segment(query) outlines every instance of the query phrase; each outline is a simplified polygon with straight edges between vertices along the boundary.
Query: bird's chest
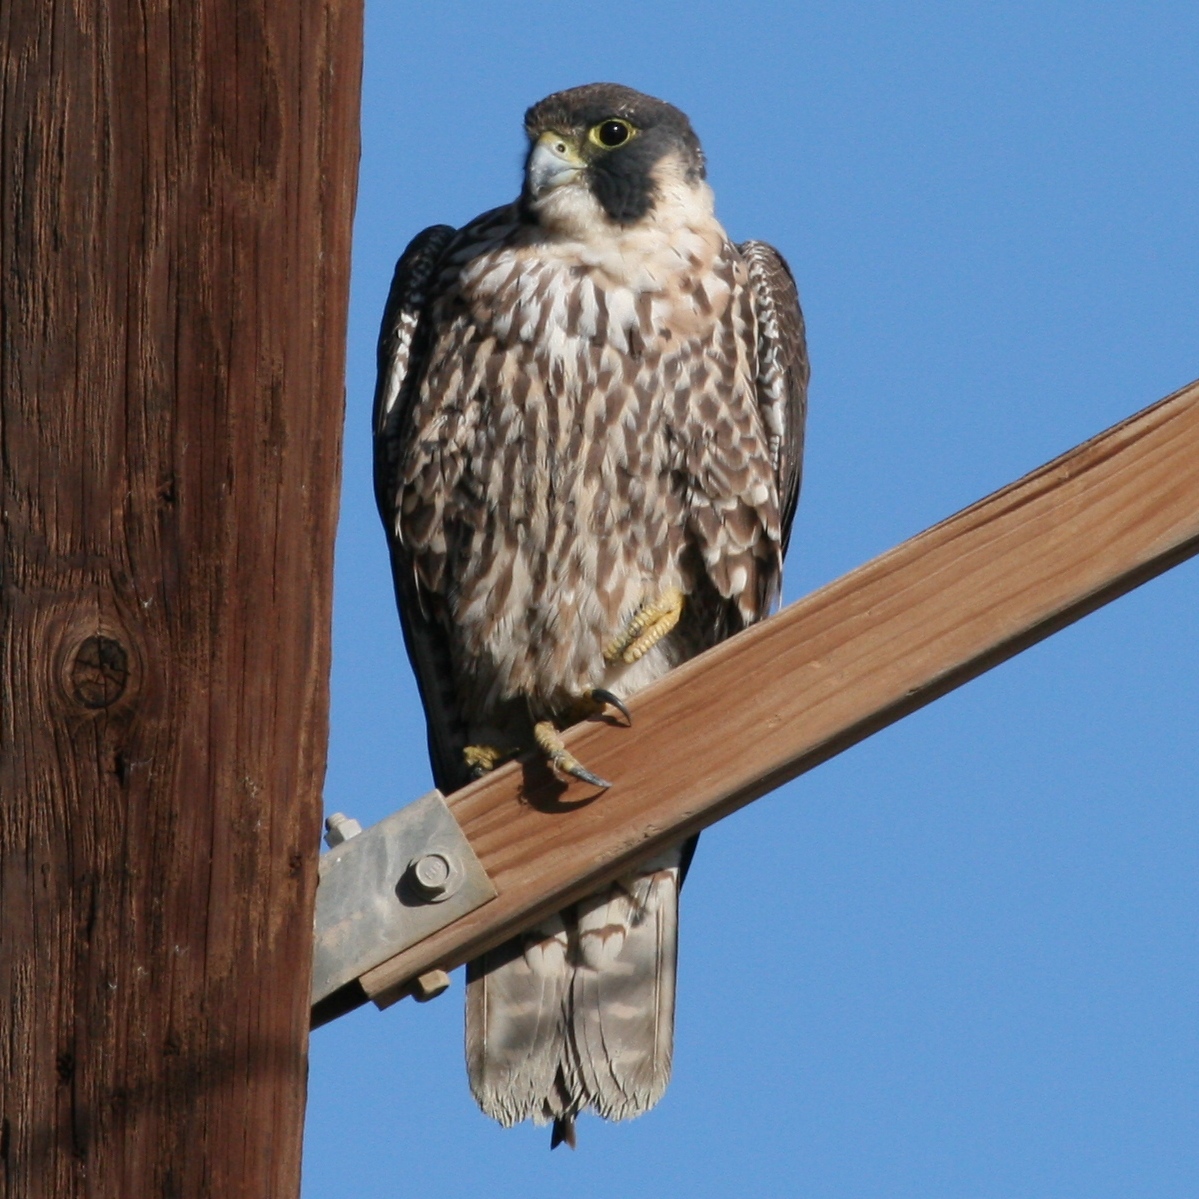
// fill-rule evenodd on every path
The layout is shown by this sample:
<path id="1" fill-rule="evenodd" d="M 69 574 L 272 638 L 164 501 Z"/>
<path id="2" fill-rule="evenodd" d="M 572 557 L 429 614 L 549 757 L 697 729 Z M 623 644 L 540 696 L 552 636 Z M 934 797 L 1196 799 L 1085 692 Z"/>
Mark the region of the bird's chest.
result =
<path id="1" fill-rule="evenodd" d="M 642 257 L 636 269 L 504 250 L 471 261 L 433 323 L 443 329 L 425 380 L 406 497 L 408 540 L 431 587 L 446 595 L 463 657 L 477 663 L 480 696 L 534 692 L 548 684 L 597 685 L 604 680 L 601 648 L 642 603 L 673 587 L 687 591 L 682 564 L 686 533 L 688 438 L 705 403 L 752 395 L 754 366 L 743 353 L 737 313 L 744 305 L 731 260 L 722 265 L 679 258 L 679 269 Z"/>
<path id="2" fill-rule="evenodd" d="M 621 256 L 540 255 L 505 249 L 484 257 L 463 272 L 455 302 L 470 411 L 460 429 L 466 474 L 518 502 L 568 503 L 579 498 L 577 489 L 619 485 L 669 470 L 680 447 L 672 432 L 687 423 L 690 407 L 719 380 L 720 332 L 727 324 L 737 282 L 729 273 L 675 254 L 637 257 L 631 264 Z M 728 376 L 722 384 L 732 388 L 738 381 Z M 724 374 L 737 374 L 735 361 Z"/>

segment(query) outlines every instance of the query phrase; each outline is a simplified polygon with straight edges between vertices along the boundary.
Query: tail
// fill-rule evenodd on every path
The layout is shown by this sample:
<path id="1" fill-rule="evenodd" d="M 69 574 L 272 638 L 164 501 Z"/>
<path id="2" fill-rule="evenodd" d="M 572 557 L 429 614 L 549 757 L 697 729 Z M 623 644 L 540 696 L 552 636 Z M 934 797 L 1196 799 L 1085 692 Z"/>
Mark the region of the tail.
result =
<path id="1" fill-rule="evenodd" d="M 674 848 L 630 875 L 468 965 L 466 1048 L 471 1090 L 484 1112 L 506 1126 L 531 1118 L 536 1124 L 554 1123 L 552 1146 L 575 1143 L 575 1117 L 589 1107 L 608 1120 L 630 1119 L 652 1108 L 661 1097 L 670 1079 L 673 1038 L 681 847 Z"/>

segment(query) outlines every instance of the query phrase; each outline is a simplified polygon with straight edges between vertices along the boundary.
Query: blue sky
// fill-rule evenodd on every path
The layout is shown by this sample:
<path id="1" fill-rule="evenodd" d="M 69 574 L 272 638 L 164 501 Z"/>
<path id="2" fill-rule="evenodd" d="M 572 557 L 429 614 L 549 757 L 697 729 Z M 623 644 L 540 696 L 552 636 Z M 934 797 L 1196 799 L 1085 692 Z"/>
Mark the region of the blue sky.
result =
<path id="1" fill-rule="evenodd" d="M 313 1034 L 304 1199 L 470 1193 L 488 1196 L 795 1195 L 811 1199 L 1192 1199 L 1199 1191 L 1199 654 L 1196 633 L 1199 563 L 1189 562 L 706 832 L 683 898 L 675 1081 L 657 1110 L 627 1126 L 582 1120 L 579 1151 L 549 1153 L 545 1130 L 499 1130 L 474 1109 L 462 1067 L 461 980 L 436 1003 L 362 1010 Z M 813 371 L 806 475 L 786 583 L 792 601 L 1199 375 L 1199 92 L 1194 86 L 1199 10 L 1193 3 L 604 3 L 368 4 L 362 154 L 350 323 L 345 483 L 338 547 L 332 735 L 326 804 L 371 823 L 430 787 L 421 713 L 400 637 L 370 484 L 369 422 L 374 340 L 393 262 L 412 235 L 429 223 L 461 223 L 517 192 L 524 107 L 552 90 L 600 79 L 622 82 L 671 100 L 689 113 L 707 151 L 719 214 L 734 238 L 769 239 L 791 260 L 807 315 Z"/>

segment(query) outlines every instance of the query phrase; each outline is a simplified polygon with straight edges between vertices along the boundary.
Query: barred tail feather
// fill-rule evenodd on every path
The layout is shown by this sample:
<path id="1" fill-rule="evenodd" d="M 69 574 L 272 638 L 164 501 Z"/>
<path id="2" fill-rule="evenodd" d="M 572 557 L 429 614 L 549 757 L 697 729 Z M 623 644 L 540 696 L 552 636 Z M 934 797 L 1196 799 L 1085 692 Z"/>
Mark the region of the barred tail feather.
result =
<path id="1" fill-rule="evenodd" d="M 566 1043 L 565 1010 L 570 974 L 567 930 L 560 915 L 470 962 L 467 969 L 466 1054 L 471 1091 L 484 1112 L 506 1127 L 532 1117 L 538 1124 L 570 1111 L 570 1089 L 559 1076 Z"/>
<path id="2" fill-rule="evenodd" d="M 482 956 L 468 966 L 466 1049 L 472 1091 L 484 1112 L 507 1126 L 525 1119 L 554 1124 L 553 1146 L 564 1141 L 574 1147 L 574 1117 L 589 1106 L 606 1119 L 621 1120 L 639 1115 L 658 1103 L 669 1081 L 672 1057 L 681 847 L 676 848 L 527 934 Z"/>
<path id="3" fill-rule="evenodd" d="M 608 894 L 579 906 L 579 960 L 572 974 L 569 1037 L 587 1104 L 607 1120 L 635 1118 L 654 1106 L 665 1091 L 671 1072 L 674 1021 L 680 850 L 675 849 L 668 860 L 659 860 L 642 872 L 613 884 Z"/>

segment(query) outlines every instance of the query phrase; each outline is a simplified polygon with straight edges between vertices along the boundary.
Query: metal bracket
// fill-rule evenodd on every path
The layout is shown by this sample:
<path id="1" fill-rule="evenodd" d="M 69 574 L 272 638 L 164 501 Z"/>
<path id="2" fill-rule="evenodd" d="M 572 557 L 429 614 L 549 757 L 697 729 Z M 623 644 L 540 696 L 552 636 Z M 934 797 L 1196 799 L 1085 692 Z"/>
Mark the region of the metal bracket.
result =
<path id="1" fill-rule="evenodd" d="M 357 977 L 491 900 L 497 893 L 439 791 L 435 790 L 360 833 L 355 822 L 331 816 L 329 823 L 331 850 L 321 859 L 316 903 L 312 1001 L 314 1005 Z"/>

